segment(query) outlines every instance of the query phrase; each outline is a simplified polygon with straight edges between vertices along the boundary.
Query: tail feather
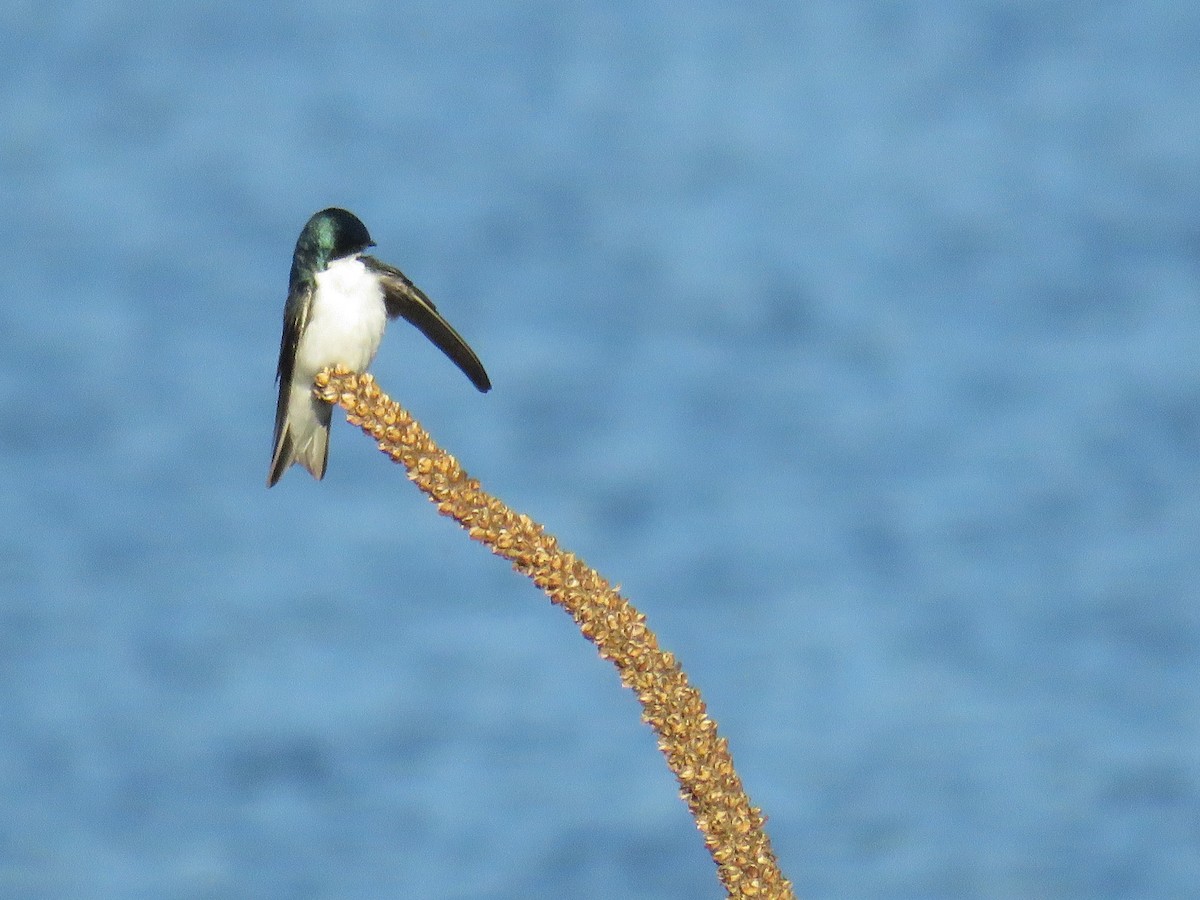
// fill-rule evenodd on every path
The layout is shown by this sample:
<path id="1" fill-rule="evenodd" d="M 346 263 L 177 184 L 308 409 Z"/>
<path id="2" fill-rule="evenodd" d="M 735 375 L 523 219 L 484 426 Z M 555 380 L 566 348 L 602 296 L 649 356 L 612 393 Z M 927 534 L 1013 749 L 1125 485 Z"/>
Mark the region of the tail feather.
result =
<path id="1" fill-rule="evenodd" d="M 278 424 L 276 444 L 266 485 L 270 487 L 278 482 L 286 470 L 293 464 L 300 464 L 318 480 L 322 479 L 327 469 L 329 433 L 333 405 L 312 397 L 307 388 L 292 391 L 286 414 Z"/>

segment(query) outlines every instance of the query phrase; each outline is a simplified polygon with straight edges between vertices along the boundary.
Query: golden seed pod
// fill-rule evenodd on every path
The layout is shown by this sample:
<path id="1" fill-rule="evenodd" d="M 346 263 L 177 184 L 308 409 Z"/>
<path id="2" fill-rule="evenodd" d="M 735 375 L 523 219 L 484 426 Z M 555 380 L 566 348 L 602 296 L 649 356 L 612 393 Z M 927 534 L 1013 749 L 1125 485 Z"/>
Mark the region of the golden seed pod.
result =
<path id="1" fill-rule="evenodd" d="M 689 682 L 673 653 L 660 649 L 656 638 L 637 609 L 601 576 L 570 552 L 563 551 L 541 525 L 485 493 L 406 411 L 379 389 L 371 375 L 324 369 L 315 378 L 316 396 L 344 407 L 350 421 L 376 440 L 381 451 L 406 466 L 408 477 L 437 504 L 438 511 L 459 521 L 470 537 L 512 562 L 514 568 L 531 579 L 574 618 L 582 633 L 617 669 L 623 683 L 634 690 L 643 708 L 642 718 L 655 730 L 660 750 L 664 753 L 730 897 L 794 898 L 792 887 L 779 868 L 764 827 L 762 811 L 750 804 L 724 739 L 720 737 L 698 691 Z"/>

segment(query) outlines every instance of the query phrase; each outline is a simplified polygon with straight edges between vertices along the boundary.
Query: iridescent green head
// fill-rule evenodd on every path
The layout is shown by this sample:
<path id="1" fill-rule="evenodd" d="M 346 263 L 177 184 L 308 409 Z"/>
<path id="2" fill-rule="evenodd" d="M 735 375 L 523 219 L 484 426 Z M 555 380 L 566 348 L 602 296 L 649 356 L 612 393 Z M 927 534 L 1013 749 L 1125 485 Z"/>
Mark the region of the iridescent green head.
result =
<path id="1" fill-rule="evenodd" d="M 314 214 L 307 222 L 297 242 L 292 265 L 291 280 L 293 285 L 298 278 L 311 278 L 312 274 L 326 268 L 330 262 L 362 251 L 374 245 L 366 226 L 353 214 L 342 208 L 328 208 Z"/>

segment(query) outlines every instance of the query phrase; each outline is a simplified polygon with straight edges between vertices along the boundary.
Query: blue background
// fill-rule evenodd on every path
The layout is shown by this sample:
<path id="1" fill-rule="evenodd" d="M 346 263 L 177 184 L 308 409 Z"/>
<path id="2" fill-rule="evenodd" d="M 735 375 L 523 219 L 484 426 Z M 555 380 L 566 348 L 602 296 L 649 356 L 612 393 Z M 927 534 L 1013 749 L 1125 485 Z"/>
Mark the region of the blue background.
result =
<path id="1" fill-rule="evenodd" d="M 330 203 L 350 207 L 483 357 L 497 388 L 483 397 L 411 327 L 393 324 L 373 371 L 489 489 L 537 519 L 629 593 L 705 694 L 802 897 L 1183 897 L 1200 884 L 1200 302 L 1200 12 L 1189 2 L 432 3 L 146 4 L 10 0 L 0 12 L 0 166 L 6 239 L 0 247 L 0 466 L 0 895 L 18 897 L 721 897 L 712 866 L 632 697 L 560 610 L 433 510 L 397 469 L 336 415 L 328 478 L 319 485 L 297 468 L 267 492 L 276 358 L 290 252 L 305 218 Z"/>

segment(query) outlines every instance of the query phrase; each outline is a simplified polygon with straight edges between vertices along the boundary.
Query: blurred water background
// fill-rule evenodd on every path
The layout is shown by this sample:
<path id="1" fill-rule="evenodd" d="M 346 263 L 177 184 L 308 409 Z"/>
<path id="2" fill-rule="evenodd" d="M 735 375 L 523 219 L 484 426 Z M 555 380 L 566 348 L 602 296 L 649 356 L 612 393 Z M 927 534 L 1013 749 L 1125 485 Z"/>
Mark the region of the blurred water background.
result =
<path id="1" fill-rule="evenodd" d="M 291 250 L 305 218 L 326 204 L 348 206 L 481 354 L 496 386 L 485 398 L 410 327 L 393 323 L 373 371 L 478 478 L 624 587 L 704 692 L 803 897 L 1185 897 L 1200 883 L 1200 302 L 1200 10 L 1187 2 L 720 2 L 173 4 L 8 1 L 0 11 L 0 195 L 8 237 L 0 248 L 0 404 L 0 895 L 7 897 L 721 897 L 714 871 L 634 701 L 559 609 L 458 531 L 336 413 L 329 474 L 319 485 L 297 468 L 267 492 L 276 356 Z"/>

